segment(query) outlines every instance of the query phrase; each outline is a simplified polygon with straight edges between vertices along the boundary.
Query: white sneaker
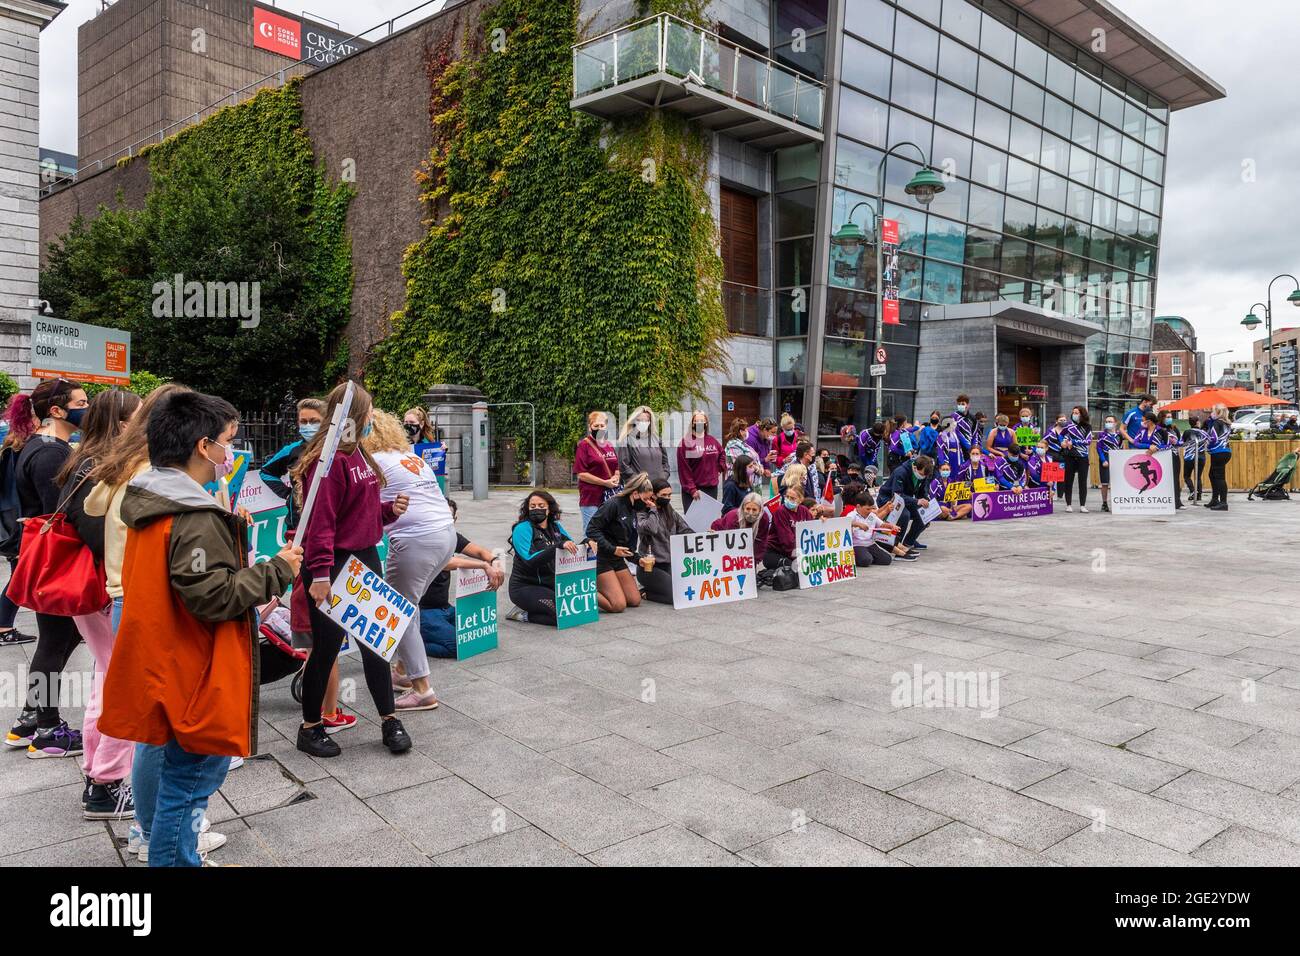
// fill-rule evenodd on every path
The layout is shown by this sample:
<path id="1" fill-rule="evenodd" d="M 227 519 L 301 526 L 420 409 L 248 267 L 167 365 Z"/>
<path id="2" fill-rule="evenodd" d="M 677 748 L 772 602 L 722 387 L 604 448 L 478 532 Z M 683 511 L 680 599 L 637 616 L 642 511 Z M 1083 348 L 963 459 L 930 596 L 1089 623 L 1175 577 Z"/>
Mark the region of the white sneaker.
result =
<path id="1" fill-rule="evenodd" d="M 223 846 L 229 840 L 226 835 L 212 831 L 210 821 L 205 815 L 201 824 L 198 843 L 198 851 L 201 857 Z M 149 842 L 144 840 L 141 831 L 134 825 L 129 832 L 128 852 L 134 852 L 141 863 L 147 863 L 149 855 Z"/>
<path id="2" fill-rule="evenodd" d="M 1081 505 L 1079 509 L 1080 513 L 1089 513 L 1089 509 L 1085 506 Z"/>
<path id="3" fill-rule="evenodd" d="M 1074 507 L 1072 504 L 1068 504 L 1066 510 L 1067 512 L 1072 513 L 1074 512 Z"/>
<path id="4" fill-rule="evenodd" d="M 228 769 L 230 772 L 243 766 L 245 762 L 245 758 L 241 756 L 232 757 Z"/>
<path id="5" fill-rule="evenodd" d="M 528 617 L 527 612 L 517 607 L 513 607 L 506 615 L 506 620 L 518 622 L 528 622 Z"/>

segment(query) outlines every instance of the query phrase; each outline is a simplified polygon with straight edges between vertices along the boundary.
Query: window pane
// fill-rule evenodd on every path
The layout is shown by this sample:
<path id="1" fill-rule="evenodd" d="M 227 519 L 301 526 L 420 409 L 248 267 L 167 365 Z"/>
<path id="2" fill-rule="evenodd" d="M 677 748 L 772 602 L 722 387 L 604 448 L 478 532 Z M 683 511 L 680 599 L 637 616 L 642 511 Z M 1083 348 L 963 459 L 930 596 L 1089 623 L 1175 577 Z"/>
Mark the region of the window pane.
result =
<path id="1" fill-rule="evenodd" d="M 794 291 L 776 293 L 777 336 L 798 336 L 807 334 L 808 326 L 807 318 L 809 290 L 799 290 L 798 296 Z"/>
<path id="2" fill-rule="evenodd" d="M 1123 123 L 1124 102 L 1114 91 L 1103 87 L 1101 94 L 1101 108 L 1100 115 L 1103 120 L 1110 125 L 1117 128 L 1121 127 Z"/>
<path id="3" fill-rule="evenodd" d="M 1001 233 L 1003 224 L 1003 204 L 1004 198 L 1001 193 L 995 193 L 972 184 L 970 192 L 968 219 L 971 225 L 983 227 Z"/>
<path id="4" fill-rule="evenodd" d="M 974 46 L 978 46 L 979 40 L 980 12 L 966 0 L 943 0 L 941 22 L 944 30 Z"/>
<path id="5" fill-rule="evenodd" d="M 1010 114 L 983 101 L 978 101 L 976 109 L 975 136 L 1002 149 L 1007 147 L 1009 134 Z"/>
<path id="6" fill-rule="evenodd" d="M 836 434 L 844 425 L 851 424 L 860 427 L 871 422 L 874 415 L 874 391 L 869 389 L 847 390 L 823 389 L 821 393 L 819 418 L 820 430 L 825 434 Z"/>
<path id="7" fill-rule="evenodd" d="M 846 87 L 841 87 L 840 131 L 872 145 L 882 145 L 886 142 L 885 131 L 887 119 L 887 110 L 884 104 Z"/>
<path id="8" fill-rule="evenodd" d="M 1093 202 L 1093 194 L 1091 190 L 1072 182 L 1068 184 L 1066 210 L 1074 218 L 1090 222 Z"/>
<path id="9" fill-rule="evenodd" d="M 978 85 L 977 93 L 1003 107 L 1010 108 L 1012 95 L 1012 73 L 1008 70 L 987 58 L 980 58 Z"/>
<path id="10" fill-rule="evenodd" d="M 1007 192 L 1012 195 L 1032 202 L 1036 199 L 1038 175 L 1038 168 L 1016 157 L 1011 157 L 1008 162 Z"/>
<path id="11" fill-rule="evenodd" d="M 918 255 L 923 254 L 926 231 L 926 216 L 923 212 L 886 202 L 884 219 L 896 221 L 898 225 L 900 252 Z"/>
<path id="12" fill-rule="evenodd" d="M 1016 71 L 1040 83 L 1044 80 L 1048 55 L 1046 50 L 1025 36 L 1021 35 L 1017 37 L 1016 58 Z"/>
<path id="13" fill-rule="evenodd" d="M 927 256 L 962 264 L 964 260 L 966 229 L 963 224 L 932 215 L 927 218 L 927 229 L 925 247 Z"/>
<path id="14" fill-rule="evenodd" d="M 966 218 L 969 184 L 964 180 L 949 177 L 945 177 L 945 189 L 935 195 L 927 211 L 935 214 L 960 219 Z M 935 156 L 939 155 L 936 149 Z"/>
<path id="15" fill-rule="evenodd" d="M 874 338 L 875 294 L 831 287 L 828 292 L 827 334 L 848 338 L 857 338 L 866 336 L 869 330 Z"/>
<path id="16" fill-rule="evenodd" d="M 940 21 L 940 14 L 941 4 L 940 0 L 898 0 L 899 6 L 910 11 L 919 17 L 937 26 Z"/>
<path id="17" fill-rule="evenodd" d="M 1036 240 L 1042 244 L 1058 248 L 1063 246 L 1065 218 L 1062 214 L 1054 210 L 1039 206 L 1037 210 L 1037 217 L 1035 231 Z"/>
<path id="18" fill-rule="evenodd" d="M 930 151 L 933 127 L 929 121 L 894 107 L 890 112 L 890 126 L 887 147 L 891 148 L 902 143 L 913 143 L 920 147 L 928 157 Z"/>
<path id="19" fill-rule="evenodd" d="M 971 176 L 973 181 L 992 188 L 1000 190 L 1005 189 L 1007 154 L 980 143 L 975 143 L 973 149 Z"/>
<path id="20" fill-rule="evenodd" d="M 1067 181 L 1063 178 L 1047 171 L 1041 171 L 1039 178 L 1039 189 L 1037 201 L 1040 205 L 1048 207 L 1057 212 L 1062 213 L 1066 210 L 1067 202 Z"/>
<path id="21" fill-rule="evenodd" d="M 1040 163 L 1062 177 L 1068 173 L 1070 147 L 1066 142 L 1050 133 L 1043 132 Z"/>
<path id="22" fill-rule="evenodd" d="M 1097 150 L 1098 130 L 1098 121 L 1093 117 L 1075 108 L 1073 113 L 1072 142 L 1078 145 L 1093 150 Z"/>
<path id="23" fill-rule="evenodd" d="M 866 373 L 868 346 L 864 340 L 848 340 L 827 337 L 824 342 L 823 371 L 822 383 L 824 387 L 833 388 L 857 387 L 869 384 Z"/>
<path id="24" fill-rule="evenodd" d="M 1147 146 L 1163 153 L 1165 146 L 1165 138 L 1166 128 L 1164 124 L 1152 117 L 1147 117 L 1144 137 L 1144 141 Z"/>
<path id="25" fill-rule="evenodd" d="M 790 340 L 778 340 L 777 345 L 777 386 L 791 386 L 804 384 L 806 359 L 805 355 L 806 343 L 800 338 Z"/>
<path id="26" fill-rule="evenodd" d="M 1113 232 L 1115 227 L 1115 219 L 1117 211 L 1117 201 L 1097 192 L 1094 196 L 1093 225 Z"/>
<path id="27" fill-rule="evenodd" d="M 1119 171 L 1117 167 L 1103 160 L 1097 160 L 1094 187 L 1100 192 L 1113 196 L 1118 192 L 1118 179 Z"/>
<path id="28" fill-rule="evenodd" d="M 892 98 L 893 103 L 928 117 L 933 114 L 935 99 L 935 79 L 927 74 L 896 60 L 894 62 Z"/>
<path id="29" fill-rule="evenodd" d="M 810 238 L 776 243 L 776 252 L 778 280 L 777 287 L 803 287 L 811 281 L 811 273 L 813 242 Z"/>
<path id="30" fill-rule="evenodd" d="M 1164 164 L 1164 157 L 1152 150 L 1144 149 L 1142 172 L 1144 176 L 1158 182 L 1163 182 Z"/>
<path id="31" fill-rule="evenodd" d="M 1055 56 L 1049 56 L 1047 67 L 1047 85 L 1048 89 L 1067 100 L 1072 100 L 1074 95 L 1074 80 L 1076 71 L 1073 66 L 1062 61 Z"/>
<path id="32" fill-rule="evenodd" d="M 923 299 L 927 301 L 944 304 L 955 304 L 961 301 L 962 269 L 958 266 L 931 260 L 927 260 L 924 265 Z"/>
<path id="33" fill-rule="evenodd" d="M 968 268 L 964 270 L 963 279 L 962 302 L 969 302 L 993 301 L 999 299 L 1002 282 L 1001 278 L 994 274 Z"/>
<path id="34" fill-rule="evenodd" d="M 1139 198 L 1141 180 L 1134 174 L 1126 170 L 1120 172 L 1119 181 L 1118 198 L 1123 202 L 1137 205 Z"/>
<path id="35" fill-rule="evenodd" d="M 1013 110 L 1020 115 L 1036 123 L 1040 123 L 1042 119 L 1044 96 L 1042 89 L 1024 79 L 1017 77 L 1015 81 L 1015 90 L 1013 102 Z"/>
<path id="36" fill-rule="evenodd" d="M 934 29 L 908 16 L 897 16 L 893 52 L 931 71 L 935 70 L 937 62 L 938 34 Z"/>
<path id="37" fill-rule="evenodd" d="M 946 172 L 969 179 L 970 171 L 970 158 L 973 142 L 967 137 L 936 125 L 934 132 L 932 163 Z"/>
<path id="38" fill-rule="evenodd" d="M 1020 239 L 1007 238 L 1003 242 L 1001 267 L 1003 272 L 1022 278 L 1031 278 L 1032 256 L 1031 252 L 1032 244 Z"/>
<path id="39" fill-rule="evenodd" d="M 777 237 L 799 236 L 815 232 L 816 188 L 805 189 L 777 194 L 775 198 L 776 205 Z"/>
<path id="40" fill-rule="evenodd" d="M 878 187 L 878 175 L 877 168 L 882 155 L 881 151 L 859 144 L 847 139 L 841 138 L 837 142 L 835 184 L 868 193 L 875 193 Z"/>
<path id="41" fill-rule="evenodd" d="M 892 47 L 894 8 L 880 0 L 856 0 L 846 6 L 845 20 L 847 29 L 862 37 L 887 48 Z"/>
<path id="42" fill-rule="evenodd" d="M 1095 115 L 1099 113 L 1101 88 L 1099 83 L 1081 71 L 1076 78 L 1075 101 L 1078 106 Z"/>
<path id="43" fill-rule="evenodd" d="M 1089 227 L 1072 219 L 1067 219 L 1066 224 L 1063 247 L 1066 252 L 1078 256 L 1086 256 L 1088 243 Z"/>
<path id="44" fill-rule="evenodd" d="M 843 76 L 845 82 L 884 99 L 888 99 L 891 65 L 891 59 L 885 54 L 851 37 L 845 37 Z"/>
<path id="45" fill-rule="evenodd" d="M 1071 178 L 1087 186 L 1092 186 L 1094 179 L 1096 157 L 1087 151 L 1076 146 L 1072 146 L 1070 150 L 1070 163 L 1069 174 Z"/>
<path id="46" fill-rule="evenodd" d="M 1144 137 L 1146 122 L 1146 113 L 1142 108 L 1129 101 L 1125 106 L 1123 132 L 1130 136 L 1140 139 Z"/>
<path id="47" fill-rule="evenodd" d="M 1140 172 L 1142 167 L 1142 153 L 1143 147 L 1136 141 L 1125 136 L 1122 141 L 1121 165 L 1134 172 Z"/>
<path id="48" fill-rule="evenodd" d="M 1060 136 L 1065 137 L 1070 137 L 1073 118 L 1073 109 L 1068 103 L 1054 96 L 1048 95 L 1045 100 L 1043 123 L 1048 129 Z"/>
<path id="49" fill-rule="evenodd" d="M 1014 198 L 1007 197 L 1005 207 L 1003 231 L 1009 235 L 1022 237 L 1028 239 L 1033 239 L 1035 234 L 1036 209 L 1033 205 Z"/>
<path id="50" fill-rule="evenodd" d="M 981 51 L 995 58 L 1007 66 L 1014 66 L 1015 42 L 1016 34 L 1011 28 L 986 14 L 982 18 L 982 25 L 980 45 Z"/>
<path id="51" fill-rule="evenodd" d="M 1123 203 L 1117 203 L 1116 231 L 1119 235 L 1129 237 L 1136 237 L 1138 229 L 1138 212 L 1136 208 Z"/>
<path id="52" fill-rule="evenodd" d="M 818 183 L 820 164 L 820 144 L 811 143 L 776 151 L 775 174 L 775 188 L 779 190 L 810 185 L 814 186 Z"/>
<path id="53" fill-rule="evenodd" d="M 944 78 L 967 89 L 974 90 L 976 86 L 979 57 L 976 53 L 945 36 L 941 41 L 938 73 Z"/>
<path id="54" fill-rule="evenodd" d="M 1026 161 L 1037 163 L 1039 159 L 1039 152 L 1042 135 L 1041 128 L 1017 117 L 1013 117 L 1011 124 L 1010 153 Z"/>

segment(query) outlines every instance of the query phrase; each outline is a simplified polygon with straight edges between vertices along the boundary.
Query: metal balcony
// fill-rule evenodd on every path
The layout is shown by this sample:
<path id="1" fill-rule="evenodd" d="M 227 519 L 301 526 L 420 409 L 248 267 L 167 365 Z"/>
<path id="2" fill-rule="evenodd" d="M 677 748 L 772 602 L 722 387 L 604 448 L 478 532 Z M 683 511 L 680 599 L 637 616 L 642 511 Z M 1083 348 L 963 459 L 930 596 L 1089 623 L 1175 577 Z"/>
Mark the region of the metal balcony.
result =
<path id="1" fill-rule="evenodd" d="M 677 110 L 705 127 L 764 150 L 823 141 L 824 85 L 668 13 L 636 22 L 573 46 L 574 87 L 570 107 L 608 119 L 658 108 Z"/>

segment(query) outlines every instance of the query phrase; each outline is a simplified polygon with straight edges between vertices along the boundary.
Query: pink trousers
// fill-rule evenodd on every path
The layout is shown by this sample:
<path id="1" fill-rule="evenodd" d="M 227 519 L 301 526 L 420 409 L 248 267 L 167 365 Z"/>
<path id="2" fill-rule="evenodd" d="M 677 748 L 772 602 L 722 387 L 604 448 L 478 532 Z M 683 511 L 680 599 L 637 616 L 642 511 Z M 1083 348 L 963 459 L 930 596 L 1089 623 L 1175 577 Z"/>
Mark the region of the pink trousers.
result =
<path id="1" fill-rule="evenodd" d="M 130 778 L 135 743 L 100 734 L 97 725 L 102 709 L 102 694 L 105 675 L 110 663 L 114 642 L 110 606 L 101 613 L 74 617 L 78 629 L 93 656 L 95 664 L 92 689 L 86 705 L 82 728 L 83 744 L 83 772 L 93 780 L 112 781 Z"/>

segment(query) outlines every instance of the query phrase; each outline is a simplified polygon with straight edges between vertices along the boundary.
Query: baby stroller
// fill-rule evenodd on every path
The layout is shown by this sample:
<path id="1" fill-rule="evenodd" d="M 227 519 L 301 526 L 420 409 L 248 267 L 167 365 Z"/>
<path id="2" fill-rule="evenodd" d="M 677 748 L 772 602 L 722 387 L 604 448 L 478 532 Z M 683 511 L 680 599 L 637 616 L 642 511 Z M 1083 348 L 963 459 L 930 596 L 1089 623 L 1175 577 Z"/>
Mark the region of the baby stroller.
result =
<path id="1" fill-rule="evenodd" d="M 1291 453 L 1282 458 L 1271 475 L 1253 488 L 1248 494 L 1248 500 L 1252 500 L 1257 495 L 1266 500 L 1289 500 L 1290 497 L 1287 488 L 1297 464 L 1297 454 Z"/>
<path id="2" fill-rule="evenodd" d="M 259 620 L 260 684 L 265 685 L 275 683 L 292 674 L 291 693 L 295 701 L 301 703 L 302 695 L 303 667 L 307 657 L 307 651 L 293 648 L 288 609 L 281 606 L 277 597 L 259 610 Z"/>

